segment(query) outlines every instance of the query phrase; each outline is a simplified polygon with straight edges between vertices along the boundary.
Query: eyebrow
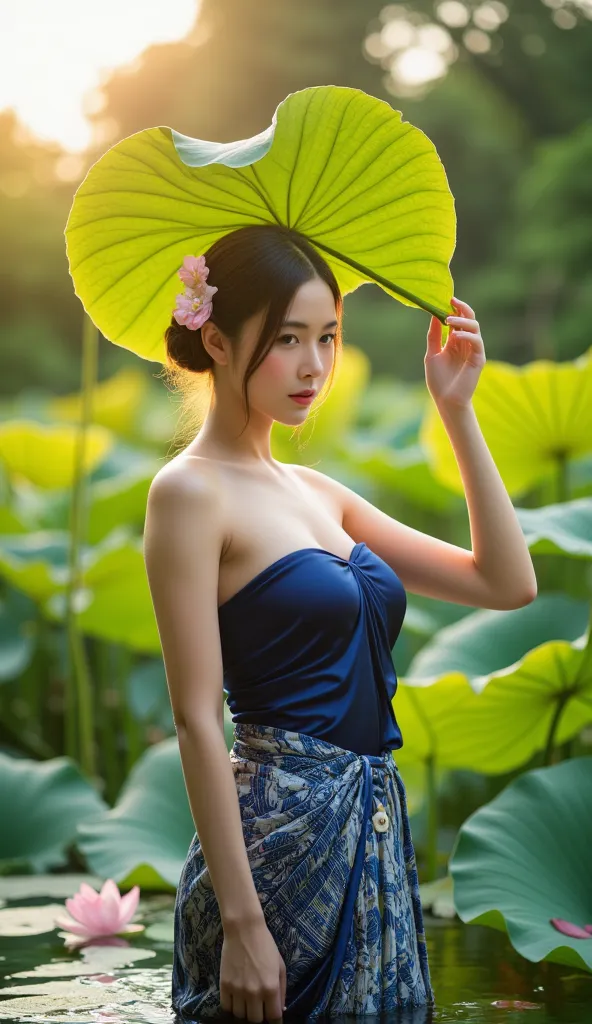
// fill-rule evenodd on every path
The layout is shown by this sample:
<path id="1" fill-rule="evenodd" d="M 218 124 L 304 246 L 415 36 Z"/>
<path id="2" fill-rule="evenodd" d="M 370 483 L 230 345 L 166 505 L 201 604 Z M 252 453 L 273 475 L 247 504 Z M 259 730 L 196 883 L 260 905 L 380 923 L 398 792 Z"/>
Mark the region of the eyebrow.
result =
<path id="1" fill-rule="evenodd" d="M 309 325 L 303 322 L 292 320 L 283 322 L 282 327 L 290 326 L 295 327 L 307 329 Z M 325 330 L 329 328 L 337 326 L 337 321 L 335 320 L 323 325 Z"/>

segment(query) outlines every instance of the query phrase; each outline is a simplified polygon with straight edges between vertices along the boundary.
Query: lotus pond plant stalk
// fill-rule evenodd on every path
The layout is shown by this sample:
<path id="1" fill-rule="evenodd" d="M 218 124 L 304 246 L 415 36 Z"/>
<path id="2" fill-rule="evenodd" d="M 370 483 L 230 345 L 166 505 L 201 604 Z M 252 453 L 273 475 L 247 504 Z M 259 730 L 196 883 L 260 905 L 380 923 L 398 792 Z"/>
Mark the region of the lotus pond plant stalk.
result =
<path id="1" fill-rule="evenodd" d="M 76 596 L 82 583 L 81 556 L 85 525 L 85 456 L 88 432 L 92 419 L 92 399 L 97 377 L 98 343 L 98 330 L 85 312 L 83 324 L 82 365 L 82 394 L 81 413 L 74 458 L 70 518 L 69 570 L 66 591 L 66 619 L 70 662 L 67 677 L 67 695 L 65 711 L 66 739 L 66 751 L 69 756 L 78 760 L 82 770 L 89 778 L 95 778 L 96 771 L 93 700 L 89 665 L 82 635 L 78 627 L 75 610 Z"/>

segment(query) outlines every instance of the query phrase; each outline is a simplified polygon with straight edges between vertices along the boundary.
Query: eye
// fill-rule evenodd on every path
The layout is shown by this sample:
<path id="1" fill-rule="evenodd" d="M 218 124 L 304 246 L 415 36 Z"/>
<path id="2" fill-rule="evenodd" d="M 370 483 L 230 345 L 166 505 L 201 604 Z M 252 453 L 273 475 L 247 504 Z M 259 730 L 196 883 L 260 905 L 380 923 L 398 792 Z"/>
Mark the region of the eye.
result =
<path id="1" fill-rule="evenodd" d="M 287 334 L 280 336 L 277 340 L 281 342 L 287 339 L 294 338 L 298 341 L 299 339 L 294 335 Z M 328 345 L 332 343 L 335 338 L 335 334 L 326 334 L 321 337 L 323 338 L 327 338 L 330 340 L 324 344 Z"/>

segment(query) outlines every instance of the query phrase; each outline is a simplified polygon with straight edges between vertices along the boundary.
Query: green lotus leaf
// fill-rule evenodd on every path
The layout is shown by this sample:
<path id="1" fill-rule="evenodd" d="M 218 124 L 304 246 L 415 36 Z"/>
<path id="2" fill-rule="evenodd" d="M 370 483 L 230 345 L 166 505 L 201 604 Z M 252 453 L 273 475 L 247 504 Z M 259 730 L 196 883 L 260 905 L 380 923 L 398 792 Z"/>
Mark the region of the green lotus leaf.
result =
<path id="1" fill-rule="evenodd" d="M 148 381 L 144 373 L 134 368 L 123 368 L 107 380 L 97 383 L 93 388 L 93 422 L 103 426 L 117 434 L 124 436 L 133 434 L 148 387 Z M 48 414 L 54 419 L 76 423 L 80 422 L 83 406 L 83 396 L 79 393 L 52 398 L 48 404 Z"/>
<path id="2" fill-rule="evenodd" d="M 571 362 L 557 363 L 542 360 L 519 366 L 488 360 L 482 371 L 478 387 L 472 399 L 474 410 L 486 442 L 509 493 L 514 494 L 524 492 L 558 469 L 563 460 L 572 460 L 592 450 L 592 356 L 588 353 Z M 464 494 L 464 487 L 450 440 L 436 406 L 432 403 L 427 406 L 420 433 L 421 443 L 425 446 L 433 473 L 443 484 L 459 494 Z"/>
<path id="3" fill-rule="evenodd" d="M 66 757 L 60 757 L 43 762 L 11 757 L 0 752 L 0 819 L 5 825 L 0 831 L 0 865 L 19 866 L 42 872 L 67 863 L 65 851 L 75 837 L 77 824 L 96 817 L 103 812 L 106 806 L 94 789 L 81 775 L 76 764 Z"/>
<path id="4" fill-rule="evenodd" d="M 583 497 L 572 501 L 554 504 L 535 509 L 525 508 L 516 508 L 515 510 L 531 553 L 538 554 L 559 554 L 588 559 L 592 557 L 592 497 Z"/>
<path id="5" fill-rule="evenodd" d="M 145 570 L 141 538 L 131 537 L 128 528 L 120 527 L 111 532 L 99 545 L 81 549 L 81 583 L 74 597 L 74 609 L 79 629 L 84 633 L 146 653 L 161 654 L 161 647 Z M 65 531 L 40 531 L 34 534 L 4 537 L 0 544 L 0 575 L 40 604 L 43 614 L 54 621 L 63 621 L 66 613 L 66 588 L 69 575 L 68 562 L 69 537 Z"/>
<path id="6" fill-rule="evenodd" d="M 72 486 L 74 468 L 75 451 L 78 443 L 78 429 L 67 425 L 49 426 L 35 421 L 11 420 L 0 424 L 0 458 L 4 463 L 9 474 L 23 478 L 40 487 L 47 488 L 63 488 Z M 89 474 L 104 457 L 113 443 L 111 434 L 104 427 L 92 426 L 87 429 L 84 459 L 84 471 Z"/>
<path id="7" fill-rule="evenodd" d="M 550 922 L 550 918 L 560 918 L 583 926 L 592 922 L 592 887 L 590 883 L 590 851 L 592 847 L 592 816 L 590 812 L 590 795 L 592 791 L 592 757 L 583 757 L 525 773 L 513 781 L 489 803 L 477 810 L 461 826 L 448 864 L 453 882 L 455 908 L 462 921 L 506 930 L 513 947 L 530 962 L 548 960 L 592 971 L 592 939 L 576 939 L 559 933 Z"/>
<path id="8" fill-rule="evenodd" d="M 92 320 L 107 338 L 147 359 L 165 361 L 163 334 L 170 321 L 179 287 L 178 270 L 186 254 L 201 255 L 217 239 L 245 225 L 282 224 L 308 238 L 332 268 L 344 295 L 371 281 L 405 305 L 425 309 L 443 320 L 451 311 L 452 282 L 449 267 L 455 244 L 454 202 L 441 161 L 432 142 L 386 102 L 357 89 L 328 85 L 293 92 L 277 106 L 271 126 L 252 138 L 223 144 L 191 138 L 164 126 L 148 128 L 117 142 L 92 166 L 76 192 L 65 230 L 66 248 L 74 289 Z"/>
<path id="9" fill-rule="evenodd" d="M 160 653 L 161 647 L 145 569 L 141 539 L 130 536 L 126 527 L 115 529 L 100 545 L 86 551 L 80 589 L 76 597 L 75 607 L 78 627 L 83 633 L 147 653 Z M 48 601 L 45 607 L 46 613 L 60 621 L 65 613 L 64 593 L 56 593 Z"/>
<path id="10" fill-rule="evenodd" d="M 103 878 L 112 877 L 124 889 L 138 883 L 142 889 L 171 889 L 176 887 L 195 829 L 186 794 L 177 737 L 173 736 L 149 748 L 135 764 L 125 782 L 115 806 L 95 822 L 81 825 L 78 831 L 77 847 L 84 855 L 91 870 Z"/>
<path id="11" fill-rule="evenodd" d="M 37 634 L 36 611 L 34 604 L 22 593 L 7 588 L 5 596 L 0 598 L 0 684 L 15 679 L 23 673 L 32 660 L 35 651 Z"/>
<path id="12" fill-rule="evenodd" d="M 156 471 L 151 469 L 150 471 L 138 470 L 95 482 L 88 489 L 88 511 L 86 536 L 90 544 L 96 544 L 105 538 L 110 531 L 123 524 L 143 529 L 149 488 Z"/>
<path id="13" fill-rule="evenodd" d="M 407 674 L 415 678 L 436 679 L 448 672 L 459 671 L 475 681 L 475 689 L 483 688 L 489 674 L 507 668 L 523 657 L 532 649 L 550 640 L 576 641 L 586 629 L 590 611 L 588 603 L 577 600 L 561 592 L 553 593 L 541 593 L 531 604 L 509 611 L 479 609 L 448 626 L 443 626 L 415 656 L 408 668 Z"/>
<path id="14" fill-rule="evenodd" d="M 50 530 L 21 535 L 3 536 L 0 541 L 0 575 L 34 600 L 41 603 L 66 586 L 68 557 L 70 540 L 68 532 L 64 530 Z"/>
<path id="15" fill-rule="evenodd" d="M 343 458 L 352 468 L 365 474 L 375 483 L 395 493 L 403 496 L 420 507 L 443 513 L 452 513 L 457 502 L 460 508 L 460 499 L 454 495 L 433 476 L 421 445 L 408 445 L 403 448 L 385 448 L 371 438 L 364 444 L 354 442 L 343 446 Z"/>
<path id="16" fill-rule="evenodd" d="M 476 674 L 478 636 L 484 637 L 484 668 L 488 659 L 499 664 L 501 657 L 490 647 L 477 617 L 475 644 L 466 642 L 467 655 L 457 654 L 456 661 L 472 669 L 471 674 L 451 668 L 455 660 L 451 647 L 447 653 L 448 667 L 433 677 L 402 677 L 393 703 L 405 743 L 397 753 L 397 761 L 404 765 L 409 760 L 433 761 L 441 767 L 467 769 L 488 774 L 498 774 L 514 770 L 530 760 L 535 753 L 546 749 L 552 734 L 554 746 L 566 742 L 592 721 L 592 687 L 590 631 L 573 640 L 549 640 L 541 643 L 515 662 L 493 671 Z M 471 636 L 468 618 L 449 629 L 452 634 Z M 507 650 L 515 652 L 520 644 L 515 629 L 511 626 Z M 498 619 L 497 638 L 503 652 L 504 646 L 503 617 Z"/>
<path id="17" fill-rule="evenodd" d="M 28 527 L 24 518 L 14 509 L 5 505 L 0 507 L 0 535 L 10 533 L 23 533 L 27 532 Z"/>

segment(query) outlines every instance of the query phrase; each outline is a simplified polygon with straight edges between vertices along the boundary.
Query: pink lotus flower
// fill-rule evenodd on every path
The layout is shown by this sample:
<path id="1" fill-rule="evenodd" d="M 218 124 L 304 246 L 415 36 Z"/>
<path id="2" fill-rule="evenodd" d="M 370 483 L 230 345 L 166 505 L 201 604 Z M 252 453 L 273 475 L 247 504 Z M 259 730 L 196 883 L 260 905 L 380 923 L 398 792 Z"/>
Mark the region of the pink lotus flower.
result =
<path id="1" fill-rule="evenodd" d="M 210 271 L 205 262 L 205 256 L 196 257 L 189 255 L 184 258 L 183 265 L 177 273 L 186 286 L 185 293 L 176 296 L 176 306 L 173 312 L 173 316 L 178 323 L 185 325 L 191 330 L 196 330 L 212 315 L 212 297 L 218 291 L 217 287 L 205 284 Z"/>
<path id="2" fill-rule="evenodd" d="M 211 315 L 213 307 L 211 301 L 204 302 L 203 298 L 188 291 L 185 295 L 179 293 L 176 297 L 176 306 L 173 312 L 173 316 L 178 323 L 186 325 L 191 330 L 197 330 Z"/>
<path id="3" fill-rule="evenodd" d="M 204 256 L 197 257 L 189 255 L 184 258 L 183 265 L 177 273 L 181 280 L 191 289 L 200 290 L 207 280 L 209 273 L 209 269 L 206 265 Z"/>
<path id="4" fill-rule="evenodd" d="M 582 927 L 566 920 L 557 918 L 551 918 L 550 922 L 559 932 L 573 938 L 592 939 L 592 924 L 587 924 Z"/>
<path id="5" fill-rule="evenodd" d="M 137 908 L 140 890 L 136 884 L 123 898 L 113 879 L 108 879 L 103 885 L 100 893 L 82 881 L 79 891 L 64 903 L 71 917 L 62 916 L 54 918 L 56 925 L 67 929 L 66 939 L 70 942 L 74 940 L 79 944 L 94 938 L 144 930 L 144 925 L 129 924 Z"/>

